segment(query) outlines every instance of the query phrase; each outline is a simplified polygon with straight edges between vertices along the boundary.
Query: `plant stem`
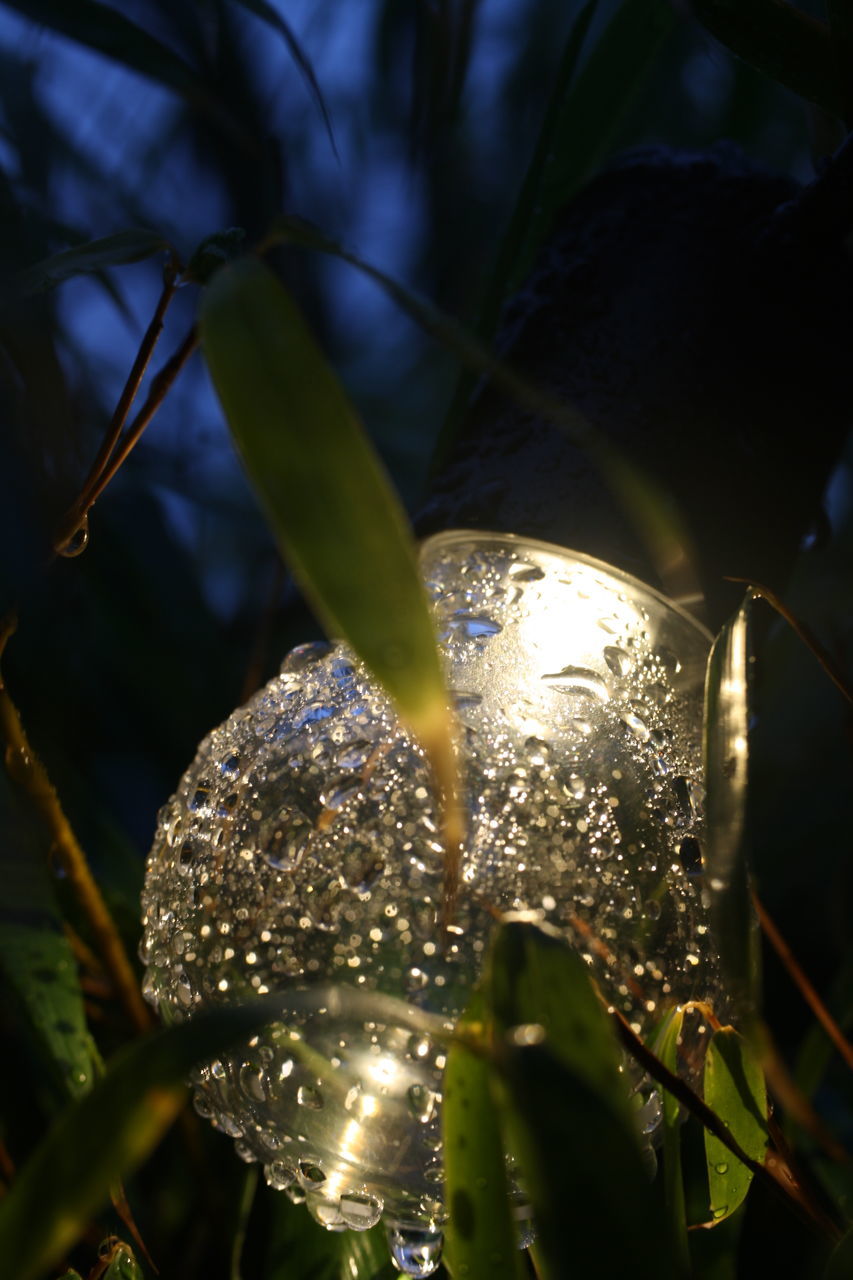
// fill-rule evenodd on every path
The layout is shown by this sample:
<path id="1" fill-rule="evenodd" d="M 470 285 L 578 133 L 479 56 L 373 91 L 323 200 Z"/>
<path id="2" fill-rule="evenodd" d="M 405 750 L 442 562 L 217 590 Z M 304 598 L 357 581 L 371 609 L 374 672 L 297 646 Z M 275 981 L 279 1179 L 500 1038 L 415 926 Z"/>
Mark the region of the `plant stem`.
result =
<path id="1" fill-rule="evenodd" d="M 141 1031 L 151 1029 L 153 1020 L 141 996 L 132 966 L 107 906 L 45 769 L 30 745 L 16 707 L 0 674 L 0 734 L 5 742 L 5 766 L 11 779 L 28 798 L 51 838 L 53 847 L 88 920 L 98 947 L 113 980 L 120 1000 L 134 1026 Z"/>
<path id="2" fill-rule="evenodd" d="M 745 1152 L 718 1116 L 690 1086 L 666 1067 L 632 1030 L 624 1017 L 615 1008 L 611 1013 L 617 1034 L 623 1046 L 648 1073 L 662 1085 L 752 1172 L 753 1176 L 799 1211 L 804 1218 L 834 1241 L 841 1238 L 842 1230 L 812 1198 L 808 1191 L 797 1182 L 792 1171 L 779 1153 L 771 1149 L 767 1151 L 766 1164 L 760 1163 Z"/>
<path id="3" fill-rule="evenodd" d="M 97 500 L 123 464 L 163 402 L 172 385 L 199 343 L 194 325 L 179 347 L 153 379 L 145 402 L 120 442 L 115 440 L 99 471 L 86 488 L 54 541 L 54 548 L 58 550 L 67 543 L 80 526 Z"/>
<path id="4" fill-rule="evenodd" d="M 82 487 L 80 495 L 68 513 L 55 541 L 56 548 L 65 544 L 76 532 L 91 504 L 89 498 L 119 439 L 132 404 L 137 394 L 155 348 L 163 330 L 165 315 L 177 289 L 180 265 L 174 256 L 170 255 L 164 270 L 164 284 L 152 318 L 144 336 L 114 411 L 107 431 Z"/>

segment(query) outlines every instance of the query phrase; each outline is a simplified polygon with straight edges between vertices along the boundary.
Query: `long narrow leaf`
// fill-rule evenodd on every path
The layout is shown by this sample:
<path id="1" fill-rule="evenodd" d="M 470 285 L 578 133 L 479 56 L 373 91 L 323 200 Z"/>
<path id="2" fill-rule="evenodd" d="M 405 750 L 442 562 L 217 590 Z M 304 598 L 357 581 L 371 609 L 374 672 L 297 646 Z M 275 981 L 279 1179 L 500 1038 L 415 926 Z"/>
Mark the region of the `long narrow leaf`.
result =
<path id="1" fill-rule="evenodd" d="M 202 344 L 216 390 L 252 483 L 290 566 L 330 634 L 345 638 L 396 702 L 402 716 L 426 749 L 446 796 L 455 795 L 455 767 L 446 692 L 432 622 L 418 570 L 413 540 L 401 507 L 341 385 L 306 326 L 301 313 L 275 276 L 257 260 L 245 259 L 218 271 L 206 293 L 199 313 Z M 459 825 L 446 820 L 447 846 L 459 843 Z"/>
<path id="2" fill-rule="evenodd" d="M 827 26 L 786 0 L 692 0 L 692 9 L 699 21 L 736 55 L 804 98 L 843 118 L 844 106 L 830 33 Z"/>
<path id="3" fill-rule="evenodd" d="M 279 33 L 285 42 L 294 62 L 304 77 L 323 119 L 333 152 L 337 155 L 337 150 L 330 115 L 312 65 L 289 24 L 281 13 L 267 0 L 234 0 L 243 8 L 256 16 Z"/>
<path id="4" fill-rule="evenodd" d="M 169 250 L 169 242 L 156 232 L 144 229 L 129 229 L 106 237 L 87 242 L 57 253 L 27 269 L 19 280 L 20 289 L 26 293 L 46 290 L 73 276 L 99 271 L 107 267 L 136 263 L 155 254 Z"/>
<path id="5" fill-rule="evenodd" d="M 662 1137 L 665 1196 L 675 1239 L 681 1261 L 686 1269 L 688 1257 L 685 1196 L 681 1151 L 681 1106 L 668 1090 L 662 1089 Z M 680 1007 L 674 1007 L 665 1017 L 657 1030 L 650 1047 L 666 1068 L 675 1075 L 678 1071 L 678 1045 L 683 1026 L 684 1012 Z"/>
<path id="6" fill-rule="evenodd" d="M 705 769 L 707 796 L 706 882 L 710 893 L 712 917 L 725 975 L 745 1017 L 757 1007 L 758 969 L 758 938 L 749 895 L 746 838 L 746 801 L 748 777 L 748 748 L 749 622 L 750 596 L 720 631 L 709 658 L 705 697 Z"/>
<path id="7" fill-rule="evenodd" d="M 446 1202 L 450 1216 L 445 1231 L 445 1261 L 452 1276 L 464 1280 L 492 1280 L 496 1273 L 508 1280 L 521 1280 L 524 1274 L 511 1215 L 503 1144 L 491 1088 L 493 1068 L 487 1059 L 456 1043 L 450 1050 L 444 1077 L 442 1111 Z M 464 1031 L 468 1022 L 482 1018 L 482 1001 L 478 996 L 457 1028 Z"/>
<path id="8" fill-rule="evenodd" d="M 758 1162 L 763 1162 L 768 1143 L 766 1086 L 761 1068 L 746 1040 L 731 1028 L 721 1028 L 712 1037 L 706 1054 L 704 1084 L 704 1100 L 720 1118 L 746 1154 Z M 705 1141 L 712 1221 L 720 1221 L 732 1214 L 745 1198 L 753 1176 L 752 1171 L 732 1154 L 713 1134 L 705 1130 Z"/>
<path id="9" fill-rule="evenodd" d="M 80 1235 L 89 1220 L 108 1200 L 110 1187 L 142 1161 L 174 1119 L 185 1098 L 183 1080 L 193 1064 L 263 1025 L 276 1015 L 274 1002 L 266 1001 L 251 1007 L 222 1009 L 135 1042 L 115 1059 L 105 1074 L 87 1095 L 69 1105 L 21 1172 L 0 1204 L 0 1258 L 14 1280 L 34 1280 L 58 1262 Z"/>

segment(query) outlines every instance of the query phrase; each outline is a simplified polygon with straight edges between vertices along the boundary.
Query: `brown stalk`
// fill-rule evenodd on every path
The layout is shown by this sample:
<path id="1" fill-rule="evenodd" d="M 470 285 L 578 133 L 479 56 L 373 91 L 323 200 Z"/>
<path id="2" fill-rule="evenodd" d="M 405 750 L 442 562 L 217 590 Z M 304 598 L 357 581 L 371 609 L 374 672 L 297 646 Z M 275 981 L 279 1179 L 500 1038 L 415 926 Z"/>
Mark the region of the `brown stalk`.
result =
<path id="1" fill-rule="evenodd" d="M 177 289 L 180 265 L 175 257 L 170 255 L 164 270 L 164 284 L 152 318 L 146 331 L 114 411 L 107 431 L 82 487 L 80 495 L 66 516 L 53 544 L 57 551 L 68 542 L 78 530 L 91 504 L 89 497 L 117 444 L 132 404 L 137 395 L 155 348 L 163 330 L 165 315 Z"/>
<path id="2" fill-rule="evenodd" d="M 4 762 L 10 778 L 30 802 L 51 840 L 53 849 L 85 913 L 108 972 L 115 984 L 119 998 L 134 1026 L 139 1030 L 148 1030 L 152 1025 L 152 1019 L 140 993 L 134 972 L 121 939 L 81 847 L 62 808 L 59 798 L 43 765 L 31 747 L 18 712 L 0 672 L 0 735 L 5 743 Z M 0 635 L 4 645 L 11 631 L 7 627 Z"/>
<path id="3" fill-rule="evenodd" d="M 746 1153 L 714 1111 L 679 1077 L 670 1071 L 646 1046 L 619 1011 L 611 1008 L 617 1034 L 623 1046 L 648 1073 L 662 1085 L 753 1173 L 756 1179 L 796 1210 L 810 1223 L 834 1240 L 841 1239 L 842 1229 L 813 1198 L 808 1189 L 799 1183 L 779 1152 L 768 1150 L 765 1163 L 760 1163 Z"/>
<path id="4" fill-rule="evenodd" d="M 777 613 L 787 622 L 798 637 L 812 653 L 826 673 L 847 701 L 853 704 L 853 694 L 844 676 L 828 652 L 815 637 L 807 626 L 799 620 L 770 588 L 746 578 L 727 576 L 726 580 L 746 585 L 758 596 L 763 597 Z"/>
<path id="5" fill-rule="evenodd" d="M 853 1070 L 853 1046 L 846 1038 L 802 968 L 761 901 L 753 889 L 752 899 L 761 927 L 787 972 L 803 997 L 808 1006 L 850 1069 Z"/>

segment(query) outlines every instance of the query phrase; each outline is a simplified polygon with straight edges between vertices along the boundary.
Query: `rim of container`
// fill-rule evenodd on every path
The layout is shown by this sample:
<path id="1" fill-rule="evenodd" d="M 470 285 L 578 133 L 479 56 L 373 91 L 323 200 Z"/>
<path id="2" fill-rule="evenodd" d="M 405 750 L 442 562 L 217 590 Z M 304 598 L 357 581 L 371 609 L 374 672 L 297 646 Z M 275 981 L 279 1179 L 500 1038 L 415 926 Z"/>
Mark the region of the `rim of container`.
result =
<path id="1" fill-rule="evenodd" d="M 633 590 L 652 598 L 683 619 L 709 643 L 713 643 L 714 636 L 696 617 L 659 590 L 618 567 L 590 555 L 543 540 L 532 537 L 503 532 L 469 529 L 453 529 L 431 535 L 420 542 L 420 555 L 425 555 L 437 548 L 478 541 L 507 546 L 516 549 L 524 547 L 544 552 L 561 558 L 578 562 L 625 584 Z"/>

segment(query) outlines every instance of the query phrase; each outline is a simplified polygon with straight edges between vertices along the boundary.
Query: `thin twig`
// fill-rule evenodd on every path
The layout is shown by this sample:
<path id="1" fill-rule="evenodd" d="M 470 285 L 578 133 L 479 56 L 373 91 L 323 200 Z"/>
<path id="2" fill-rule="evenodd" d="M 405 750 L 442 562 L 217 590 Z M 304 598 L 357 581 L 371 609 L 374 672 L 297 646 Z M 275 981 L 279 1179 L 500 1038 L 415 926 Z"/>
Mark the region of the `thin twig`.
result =
<path id="1" fill-rule="evenodd" d="M 198 337 L 194 325 L 173 355 L 153 378 L 146 400 L 89 493 L 84 515 L 88 512 L 121 467 L 161 405 L 174 382 L 198 344 Z"/>
<path id="2" fill-rule="evenodd" d="M 754 1177 L 793 1207 L 808 1221 L 833 1239 L 840 1239 L 842 1230 L 813 1199 L 807 1189 L 801 1186 L 778 1152 L 768 1151 L 765 1165 L 747 1154 L 717 1115 L 683 1080 L 668 1069 L 647 1047 L 633 1031 L 625 1018 L 616 1009 L 610 1009 L 619 1039 L 625 1048 L 646 1071 L 663 1086 L 751 1171 Z"/>
<path id="3" fill-rule="evenodd" d="M 135 1028 L 148 1031 L 153 1020 L 141 996 L 133 969 L 107 906 L 45 769 L 30 745 L 19 715 L 0 673 L 0 734 L 5 743 L 5 766 L 11 779 L 29 799 L 51 838 L 54 850 L 85 913 L 108 972 L 115 983 L 118 995 Z"/>
<path id="4" fill-rule="evenodd" d="M 752 899 L 761 927 L 790 977 L 799 990 L 808 1006 L 850 1069 L 853 1070 L 853 1047 L 840 1028 L 800 965 L 786 941 L 754 890 L 752 890 Z"/>
<path id="5" fill-rule="evenodd" d="M 828 676 L 848 702 L 853 703 L 853 693 L 844 676 L 831 656 L 806 625 L 801 622 L 771 589 L 764 585 L 747 578 L 728 576 L 726 580 L 748 586 L 754 594 L 763 598 L 789 625 L 799 638 L 813 654 Z"/>

